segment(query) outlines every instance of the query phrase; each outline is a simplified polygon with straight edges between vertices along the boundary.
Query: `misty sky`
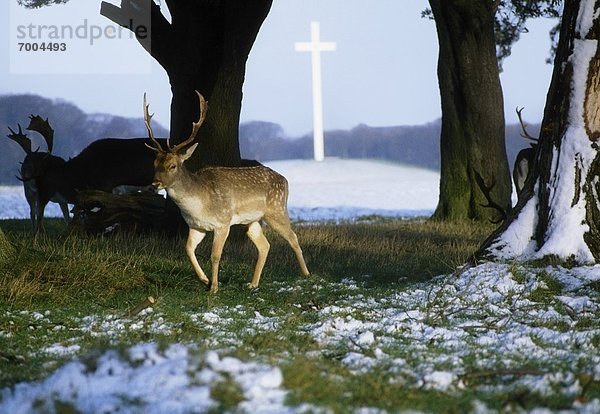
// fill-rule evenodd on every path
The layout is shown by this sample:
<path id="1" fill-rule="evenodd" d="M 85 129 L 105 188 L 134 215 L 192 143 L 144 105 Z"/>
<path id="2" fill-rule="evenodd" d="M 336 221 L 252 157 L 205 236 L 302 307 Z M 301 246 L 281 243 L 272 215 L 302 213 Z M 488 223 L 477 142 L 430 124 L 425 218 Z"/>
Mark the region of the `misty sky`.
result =
<path id="1" fill-rule="evenodd" d="M 241 121 L 258 120 L 280 123 L 289 136 L 299 136 L 312 130 L 310 53 L 294 51 L 294 42 L 309 40 L 311 19 L 321 22 L 321 40 L 337 42 L 337 51 L 322 54 L 324 114 L 325 129 L 350 128 L 362 123 L 374 126 L 384 126 L 427 123 L 441 116 L 436 70 L 437 60 L 437 42 L 434 22 L 420 17 L 421 11 L 428 5 L 425 0 L 275 0 L 272 9 L 260 32 L 248 62 Z M 168 127 L 170 88 L 165 73 L 126 32 L 117 33 L 113 23 L 99 15 L 100 0 L 71 0 L 70 4 L 35 10 L 22 10 L 13 0 L 0 3 L 0 43 L 2 51 L 0 61 L 0 93 L 34 93 L 51 98 L 60 98 L 74 103 L 87 112 L 102 112 L 126 116 L 141 116 L 142 94 L 147 92 L 155 119 Z M 507 122 L 516 122 L 514 107 L 525 106 L 525 118 L 529 123 L 540 122 L 552 68 L 545 63 L 549 47 L 548 30 L 554 22 L 539 21 L 531 24 L 529 33 L 524 34 L 505 63 L 502 78 Z M 18 43 L 38 43 L 51 37 L 53 42 L 66 44 L 67 51 L 19 51 Z M 51 27 L 60 28 L 65 36 L 65 26 L 80 30 L 69 38 L 57 38 Z M 103 32 L 99 38 L 92 40 L 92 26 Z"/>

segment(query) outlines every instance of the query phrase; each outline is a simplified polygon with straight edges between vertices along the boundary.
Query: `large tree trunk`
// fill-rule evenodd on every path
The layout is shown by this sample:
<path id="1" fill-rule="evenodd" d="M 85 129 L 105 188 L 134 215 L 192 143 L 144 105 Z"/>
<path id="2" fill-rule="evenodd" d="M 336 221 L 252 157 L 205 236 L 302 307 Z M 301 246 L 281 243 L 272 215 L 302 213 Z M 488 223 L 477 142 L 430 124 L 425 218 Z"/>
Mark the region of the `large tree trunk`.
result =
<path id="1" fill-rule="evenodd" d="M 204 165 L 218 165 L 235 166 L 240 165 L 239 128 L 243 84 L 247 58 L 260 28 L 270 9 L 272 0 L 223 0 L 219 1 L 203 0 L 166 0 L 172 19 L 171 23 L 166 20 L 158 5 L 148 0 L 122 0 L 120 8 L 103 2 L 101 13 L 110 19 L 126 27 L 145 25 L 150 16 L 150 38 L 138 37 L 138 41 L 158 62 L 168 73 L 172 91 L 170 137 L 174 144 L 187 139 L 191 130 L 192 122 L 198 120 L 199 108 L 195 90 L 201 92 L 209 103 L 208 115 L 198 136 L 199 147 L 191 161 L 190 169 L 196 169 Z"/>
<path id="2" fill-rule="evenodd" d="M 597 262 L 600 258 L 600 184 L 598 177 L 600 170 L 600 158 L 598 154 L 598 140 L 600 136 L 600 49 L 597 44 L 600 34 L 599 1 L 589 0 L 566 0 L 564 7 L 559 45 L 555 59 L 553 75 L 547 99 L 536 159 L 525 185 L 525 192 L 507 222 L 485 241 L 477 255 L 485 257 L 526 260 L 551 256 L 580 263 Z"/>
<path id="3" fill-rule="evenodd" d="M 239 146 L 239 123 L 242 100 L 242 89 L 245 76 L 247 58 L 260 28 L 270 9 L 272 0 L 257 0 L 250 2 L 243 0 L 233 0 L 217 2 L 205 1 L 198 1 L 187 3 L 185 8 L 172 0 L 168 0 L 170 11 L 177 7 L 178 13 L 173 15 L 172 25 L 178 36 L 174 41 L 184 49 L 177 56 L 182 60 L 175 67 L 167 68 L 171 83 L 173 94 L 171 110 L 171 136 L 175 143 L 186 139 L 189 135 L 192 122 L 198 119 L 198 102 L 194 90 L 198 90 L 205 95 L 209 103 L 208 117 L 199 134 L 200 150 L 195 152 L 194 166 L 213 165 L 238 166 L 241 161 Z M 195 34 L 190 37 L 190 26 L 198 29 L 191 32 Z"/>
<path id="4" fill-rule="evenodd" d="M 189 168 L 194 171 L 206 165 L 241 166 L 241 159 L 239 145 L 239 123 L 247 58 L 260 28 L 270 9 L 273 0 L 166 0 L 172 19 L 167 21 L 159 6 L 151 0 L 121 0 L 121 7 L 102 2 L 101 14 L 124 27 L 133 28 L 139 42 L 168 73 L 172 92 L 170 136 L 173 145 L 189 138 L 192 124 L 199 116 L 199 104 L 195 90 L 203 94 L 209 104 L 207 117 L 198 135 L 199 148 L 187 162 Z M 179 230 L 188 229 L 173 202 L 167 202 L 167 222 L 176 222 Z M 139 26 L 149 27 L 150 36 L 139 36 L 135 29 Z"/>
<path id="5" fill-rule="evenodd" d="M 465 219 L 486 220 L 497 217 L 497 212 L 484 206 L 486 200 L 476 181 L 476 173 L 481 174 L 487 187 L 492 187 L 491 195 L 495 202 L 507 211 L 510 207 L 512 189 L 505 147 L 504 128 L 503 99 L 495 50 L 493 1 L 488 0 L 429 0 L 438 32 L 439 48 L 438 75 L 441 98 L 442 114 L 441 139 L 441 173 L 439 202 L 433 218 L 456 220 Z"/>

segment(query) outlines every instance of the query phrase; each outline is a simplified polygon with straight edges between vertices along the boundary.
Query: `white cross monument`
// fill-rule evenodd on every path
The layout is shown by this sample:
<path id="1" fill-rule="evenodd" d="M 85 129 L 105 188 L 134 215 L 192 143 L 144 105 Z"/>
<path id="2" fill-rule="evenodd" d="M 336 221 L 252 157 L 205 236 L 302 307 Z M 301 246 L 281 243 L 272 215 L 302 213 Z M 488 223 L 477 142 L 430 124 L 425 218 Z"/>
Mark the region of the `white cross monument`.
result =
<path id="1" fill-rule="evenodd" d="M 314 147 L 314 159 L 317 161 L 324 161 L 324 156 L 323 116 L 322 97 L 321 66 L 320 52 L 327 51 L 332 51 L 336 50 L 336 42 L 320 42 L 320 29 L 319 22 L 311 22 L 311 42 L 295 42 L 295 51 L 311 52 L 312 62 L 312 83 L 313 105 L 313 125 Z"/>

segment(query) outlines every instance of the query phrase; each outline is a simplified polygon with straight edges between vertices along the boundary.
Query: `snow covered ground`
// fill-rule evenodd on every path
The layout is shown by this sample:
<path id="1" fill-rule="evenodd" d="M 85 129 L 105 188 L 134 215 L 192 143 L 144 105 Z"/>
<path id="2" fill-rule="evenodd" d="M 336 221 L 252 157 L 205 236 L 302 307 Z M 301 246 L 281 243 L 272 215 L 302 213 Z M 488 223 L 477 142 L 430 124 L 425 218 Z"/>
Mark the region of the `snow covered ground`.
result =
<path id="1" fill-rule="evenodd" d="M 573 403 L 560 413 L 600 413 L 600 400 L 584 398 L 590 379 L 600 378 L 599 329 L 576 327 L 580 322 L 599 315 L 598 292 L 588 288 L 590 283 L 600 281 L 600 266 L 571 269 L 547 268 L 545 281 L 524 267 L 514 265 L 484 264 L 468 270 L 459 277 L 440 276 L 430 282 L 417 284 L 391 294 L 371 295 L 364 290 L 364 280 L 345 279 L 330 286 L 340 293 L 334 304 L 312 309 L 317 314 L 294 331 L 310 335 L 319 345 L 319 350 L 305 358 L 335 358 L 356 375 L 384 371 L 395 381 L 414 390 L 431 390 L 454 395 L 468 388 L 476 395 L 505 397 L 525 392 L 530 398 L 558 396 Z M 161 348 L 154 342 L 138 344 L 117 352 L 113 350 L 67 363 L 41 382 L 19 384 L 13 389 L 0 390 L 0 413 L 55 412 L 57 401 L 68 402 L 77 412 L 92 413 L 178 413 L 219 411 L 211 390 L 221 381 L 235 381 L 244 397 L 236 412 L 255 413 L 280 413 L 329 412 L 313 405 L 288 406 L 281 367 L 286 364 L 286 356 L 268 363 L 241 360 L 226 355 L 243 344 L 236 331 L 252 335 L 275 334 L 284 329 L 289 317 L 266 307 L 259 312 L 253 304 L 231 307 L 216 307 L 207 312 L 186 312 L 185 323 L 210 332 L 209 344 L 175 344 Z M 88 315 L 67 320 L 50 312 L 16 311 L 10 315 L 18 325 L 53 326 L 55 330 L 67 329 L 118 343 L 118 337 L 136 331 L 155 335 L 176 333 L 182 323 L 169 320 L 167 315 L 149 308 L 136 318 Z M 60 356 L 76 354 L 79 350 L 76 337 L 72 344 L 57 343 L 37 352 Z M 550 306 L 538 302 L 535 297 L 547 289 L 549 279 L 561 285 L 561 294 L 555 296 Z M 289 295 L 308 288 L 306 284 L 273 281 L 281 295 Z M 516 402 L 505 406 L 505 412 L 553 413 L 546 409 L 523 410 Z M 492 413 L 483 401 L 475 400 L 471 412 Z M 360 413 L 384 413 L 364 406 Z"/>
<path id="2" fill-rule="evenodd" d="M 296 219 L 309 220 L 334 219 L 342 219 L 374 214 L 386 216 L 426 216 L 432 213 L 437 203 L 439 183 L 439 174 L 432 171 L 390 163 L 366 160 L 345 160 L 333 158 L 320 162 L 302 160 L 278 161 L 267 163 L 270 167 L 284 175 L 290 183 L 289 207 L 291 216 Z M 29 210 L 21 187 L 0 187 L 0 219 L 29 217 Z M 62 217 L 58 204 L 50 203 L 46 209 L 46 217 Z"/>
<path id="3" fill-rule="evenodd" d="M 290 184 L 290 194 L 289 198 L 290 214 L 295 218 L 312 220 L 325 219 L 340 219 L 375 214 L 386 216 L 429 216 L 437 205 L 439 190 L 439 174 L 428 170 L 384 162 L 361 160 L 327 159 L 326 162 L 320 162 L 299 160 L 270 162 L 266 164 L 286 177 Z"/>
<path id="4" fill-rule="evenodd" d="M 543 269 L 544 279 L 539 278 L 540 270 L 513 264 L 484 264 L 467 270 L 458 277 L 440 275 L 427 283 L 411 284 L 391 294 L 373 294 L 364 290 L 367 277 L 328 282 L 339 294 L 335 302 L 309 310 L 317 315 L 298 327 L 299 332 L 310 335 L 320 348 L 319 354 L 307 358 L 334 357 L 355 375 L 385 371 L 401 384 L 415 390 L 432 390 L 453 395 L 468 387 L 476 395 L 516 395 L 526 389 L 531 395 L 560 396 L 573 403 L 562 413 L 600 413 L 600 399 L 586 399 L 587 379 L 600 379 L 600 331 L 594 322 L 587 328 L 586 321 L 597 319 L 600 311 L 597 286 L 600 279 L 600 266 Z M 286 359 L 264 362 L 244 361 L 227 355 L 241 344 L 235 332 L 268 333 L 285 332 L 286 318 L 271 309 L 240 305 L 235 307 L 216 307 L 205 313 L 186 312 L 187 323 L 210 330 L 213 343 L 199 345 L 188 343 L 161 347 L 153 342 L 136 344 L 119 352 L 109 351 L 94 357 L 91 370 L 89 360 L 74 359 L 40 382 L 18 384 L 15 388 L 0 390 L 0 413 L 55 412 L 57 401 L 67 401 L 76 411 L 88 413 L 111 412 L 175 413 L 202 412 L 219 408 L 211 393 L 216 382 L 235 381 L 244 396 L 238 411 L 250 413 L 329 412 L 313 405 L 287 406 L 282 370 Z M 269 165 L 290 179 L 290 209 L 296 219 L 342 219 L 373 213 L 397 216 L 430 215 L 437 201 L 438 175 L 427 171 L 371 161 L 347 161 L 333 159 L 321 164 L 310 161 L 273 162 Z M 66 329 L 117 343 L 120 336 L 135 331 L 157 334 L 177 332 L 179 325 L 158 309 L 149 308 L 136 318 L 124 318 L 118 315 L 84 315 L 67 321 L 49 311 L 41 313 L 18 309 L 7 315 L 22 326 L 51 326 L 56 330 Z M 0 217 L 27 217 L 27 209 L 18 200 L 21 189 L 1 189 Z M 57 343 L 38 351 L 50 355 L 75 356 L 80 349 L 77 341 Z M 320 286 L 300 281 L 296 283 L 270 281 L 284 295 Z M 471 412 L 489 413 L 486 402 L 475 400 Z M 507 405 L 506 412 L 524 412 L 518 405 Z M 535 299 L 540 295 L 549 295 L 551 305 Z M 364 406 L 361 413 L 382 412 Z M 0 331 L 0 338 L 10 336 L 10 331 Z M 531 412 L 548 413 L 553 411 L 542 408 Z M 507 381 L 492 381 L 501 377 Z"/>

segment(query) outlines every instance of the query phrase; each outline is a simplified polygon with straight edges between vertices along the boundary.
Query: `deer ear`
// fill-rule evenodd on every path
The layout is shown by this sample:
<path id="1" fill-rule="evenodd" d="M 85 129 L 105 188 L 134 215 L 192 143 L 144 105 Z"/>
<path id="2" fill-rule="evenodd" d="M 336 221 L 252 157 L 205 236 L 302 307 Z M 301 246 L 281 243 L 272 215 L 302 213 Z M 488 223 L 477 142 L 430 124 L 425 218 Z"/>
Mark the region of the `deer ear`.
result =
<path id="1" fill-rule="evenodd" d="M 195 143 L 183 152 L 182 157 L 183 161 L 184 161 L 190 158 L 197 147 L 199 143 Z"/>

